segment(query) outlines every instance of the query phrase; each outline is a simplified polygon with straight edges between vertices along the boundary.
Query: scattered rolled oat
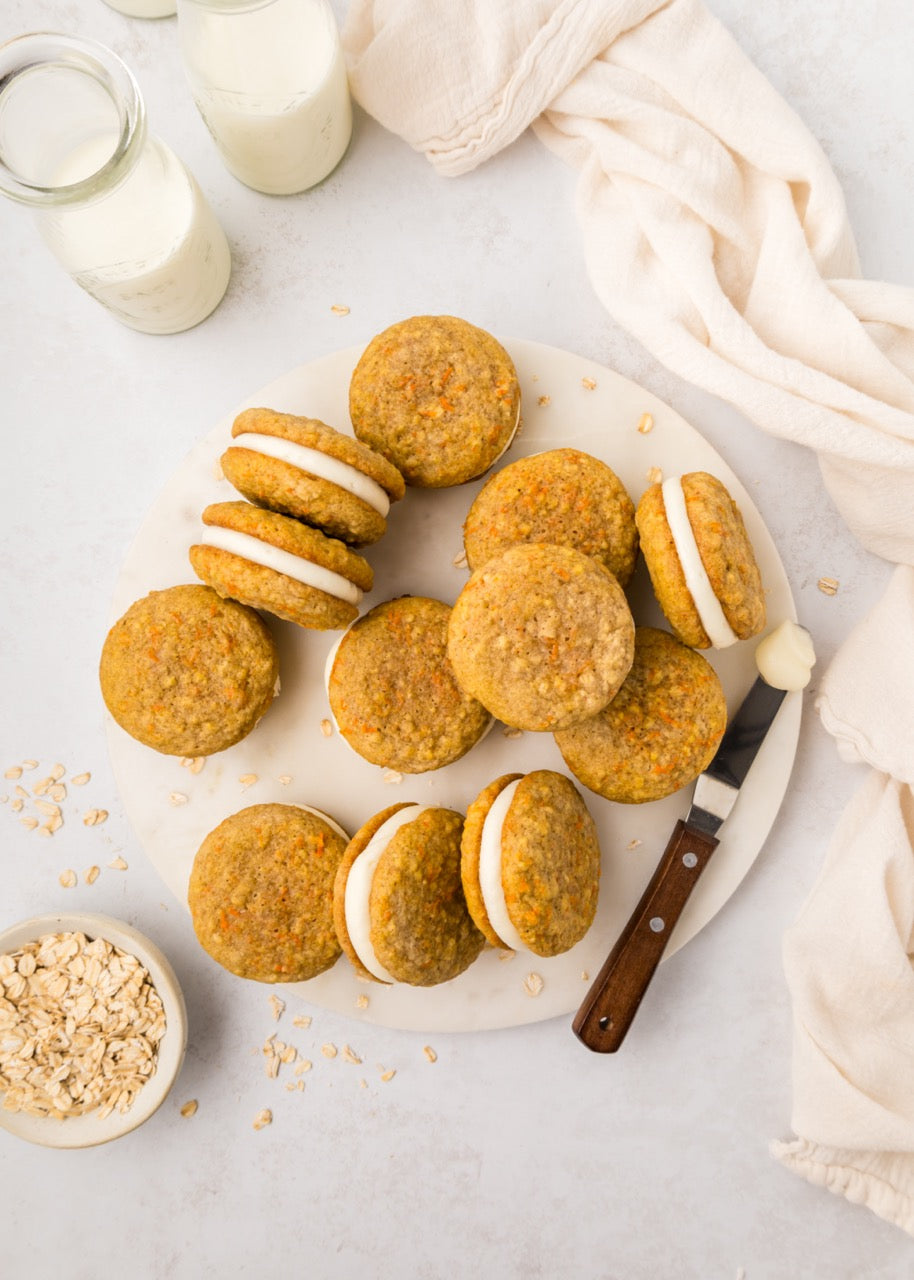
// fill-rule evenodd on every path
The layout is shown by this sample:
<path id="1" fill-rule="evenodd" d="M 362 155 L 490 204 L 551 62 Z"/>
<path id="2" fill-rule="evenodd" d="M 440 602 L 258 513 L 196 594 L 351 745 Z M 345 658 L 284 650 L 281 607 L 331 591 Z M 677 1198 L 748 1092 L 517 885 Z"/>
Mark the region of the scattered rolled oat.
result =
<path id="1" fill-rule="evenodd" d="M 522 737 L 523 731 L 518 728 L 510 726 L 505 726 L 502 731 L 503 736 L 507 739 L 513 740 Z"/>
<path id="2" fill-rule="evenodd" d="M 288 786 L 292 781 L 291 775 L 285 774 L 279 776 L 278 781 L 282 786 Z"/>
<path id="3" fill-rule="evenodd" d="M 70 778 L 70 784 L 76 786 L 82 786 L 87 784 L 91 778 L 91 774 L 88 772 L 85 772 L 75 775 Z"/>
<path id="4" fill-rule="evenodd" d="M 538 399 L 538 405 L 542 407 L 548 407 L 551 403 L 551 395 L 541 395 Z"/>
<path id="5" fill-rule="evenodd" d="M 840 585 L 838 580 L 832 577 L 823 577 L 818 580 L 817 587 L 824 594 L 832 596 L 836 595 Z"/>
<path id="6" fill-rule="evenodd" d="M 22 775 L 23 770 L 21 766 L 15 765 L 7 768 L 4 774 L 4 777 L 9 780 L 18 780 Z"/>
<path id="7" fill-rule="evenodd" d="M 258 781 L 258 775 L 253 773 L 248 773 L 240 776 L 238 780 L 241 785 L 245 788 L 247 788 L 254 784 Z"/>
<path id="8" fill-rule="evenodd" d="M 271 1009 L 272 1015 L 275 1021 L 279 1021 L 286 1006 L 285 1001 L 283 1000 L 274 993 L 269 996 L 269 1001 Z"/>
<path id="9" fill-rule="evenodd" d="M 188 802 L 188 797 L 186 794 L 178 792 L 171 792 L 169 795 L 169 803 L 176 808 L 182 806 Z"/>
<path id="10" fill-rule="evenodd" d="M 33 759 L 27 759 L 22 762 L 22 769 L 30 771 L 38 767 L 38 761 Z"/>
<path id="11" fill-rule="evenodd" d="M 659 484 L 662 482 L 663 476 L 662 470 L 656 466 L 652 466 L 648 471 L 646 477 L 648 484 Z"/>
<path id="12" fill-rule="evenodd" d="M 382 781 L 386 784 L 394 785 L 401 784 L 403 780 L 403 775 L 400 773 L 392 769 L 386 769 L 382 776 Z"/>
<path id="13" fill-rule="evenodd" d="M 350 314 L 350 306 L 343 304 L 335 304 L 330 307 L 332 313 L 336 315 L 343 316 Z"/>
<path id="14" fill-rule="evenodd" d="M 637 427 L 638 432 L 642 434 L 647 434 L 651 432 L 654 426 L 654 420 L 650 413 L 646 412 L 641 415 Z"/>
<path id="15" fill-rule="evenodd" d="M 289 1065 L 295 1062 L 298 1057 L 298 1051 L 295 1046 L 289 1044 L 281 1045 L 281 1050 L 279 1054 L 280 1061 L 284 1065 Z"/>
<path id="16" fill-rule="evenodd" d="M 329 738 L 333 733 L 333 726 L 332 721 L 328 718 L 323 718 L 320 723 L 320 728 L 322 735 Z"/>
<path id="17" fill-rule="evenodd" d="M 15 797 L 11 803 L 10 807 L 13 812 L 21 812 L 24 806 L 24 800 L 20 797 Z"/>
<path id="18" fill-rule="evenodd" d="M 359 1082 L 359 1087 L 362 1089 L 367 1089 L 368 1086 L 367 1081 L 362 1077 Z"/>
<path id="19" fill-rule="evenodd" d="M 205 764 L 205 757 L 202 756 L 198 757 L 182 757 L 180 760 L 180 765 L 185 768 L 194 775 L 198 775 L 202 770 Z"/>
<path id="20" fill-rule="evenodd" d="M 73 888 L 77 883 L 77 876 L 75 870 L 68 869 L 59 874 L 59 882 L 62 888 Z"/>
<path id="21" fill-rule="evenodd" d="M 198 1109 L 198 1101 L 195 1099 L 191 1099 L 184 1103 L 180 1109 L 180 1115 L 185 1118 L 195 1115 Z"/>
<path id="22" fill-rule="evenodd" d="M 396 1069 L 386 1069 L 380 1076 L 381 1082 L 388 1082 L 394 1078 L 396 1074 Z"/>
<path id="23" fill-rule="evenodd" d="M 35 807 L 38 812 L 48 817 L 55 817 L 60 816 L 61 811 L 58 805 L 49 801 L 39 800 L 35 800 Z"/>
<path id="24" fill-rule="evenodd" d="M 436 1062 L 438 1056 L 435 1050 L 430 1045 L 425 1045 L 423 1049 L 423 1053 L 426 1059 L 431 1063 Z"/>
<path id="25" fill-rule="evenodd" d="M 4 1109 L 60 1119 L 97 1110 L 101 1118 L 117 1109 L 122 1115 L 129 1109 L 142 1086 L 154 1072 L 159 1042 L 166 1031 L 163 1004 L 140 960 L 99 937 L 91 941 L 79 931 L 45 935 L 15 952 L 0 957 L 0 1032 L 0 1080 Z"/>
<path id="26" fill-rule="evenodd" d="M 581 381 L 582 387 L 586 390 L 592 390 L 596 389 L 597 385 L 596 381 L 592 378 L 588 377 L 583 377 Z"/>
<path id="27" fill-rule="evenodd" d="M 642 845 L 642 840 L 635 838 L 630 840 L 626 846 L 626 849 L 630 851 L 636 849 Z"/>
<path id="28" fill-rule="evenodd" d="M 354 1064 L 361 1064 L 362 1060 L 348 1044 L 343 1047 L 341 1055 L 344 1062 Z"/>
<path id="29" fill-rule="evenodd" d="M 33 816 L 26 816 L 19 819 L 22 826 L 30 830 L 34 830 L 38 825 L 38 819 Z"/>
<path id="30" fill-rule="evenodd" d="M 331 1059 L 336 1057 L 338 1051 L 335 1045 L 329 1042 L 321 1046 L 321 1052 L 324 1057 Z"/>
<path id="31" fill-rule="evenodd" d="M 88 810 L 82 821 L 87 826 L 94 826 L 99 825 L 105 822 L 109 815 L 107 810 L 96 808 Z"/>
<path id="32" fill-rule="evenodd" d="M 96 881 L 100 873 L 100 868 L 96 865 L 92 865 L 85 871 L 85 882 L 90 885 Z"/>
<path id="33" fill-rule="evenodd" d="M 582 969 L 581 976 L 581 980 L 585 982 L 590 981 L 590 976 L 588 971 Z"/>
<path id="34" fill-rule="evenodd" d="M 297 1028 L 306 1029 L 310 1027 L 312 1022 L 311 1016 L 307 1015 L 296 1015 L 293 1019 L 293 1025 Z"/>
<path id="35" fill-rule="evenodd" d="M 500 962 L 505 962 L 513 960 L 516 956 L 516 952 L 512 950 L 503 948 L 498 948 L 498 958 Z"/>
<path id="36" fill-rule="evenodd" d="M 53 781 L 58 781 L 64 777 L 66 773 L 65 767 L 61 764 L 57 764 L 50 770 L 50 776 Z"/>
<path id="37" fill-rule="evenodd" d="M 110 869 L 119 870 L 124 870 L 128 869 L 128 863 L 119 855 L 107 864 Z"/>
<path id="38" fill-rule="evenodd" d="M 544 986 L 544 982 L 541 976 L 534 972 L 530 972 L 526 976 L 523 982 L 525 993 L 532 997 L 537 997 L 542 991 Z"/>
<path id="39" fill-rule="evenodd" d="M 366 1009 L 369 1005 L 369 998 L 366 994 L 362 993 L 357 996 L 355 1003 L 355 1007 L 359 1009 Z"/>
<path id="40" fill-rule="evenodd" d="M 296 1076 L 300 1076 L 312 1069 L 312 1062 L 308 1059 L 300 1059 L 297 1063 L 294 1069 L 294 1073 Z"/>
<path id="41" fill-rule="evenodd" d="M 456 555 L 455 555 L 452 561 L 452 566 L 459 568 L 467 567 L 468 562 L 466 552 L 467 551 L 463 550 Z"/>
<path id="42" fill-rule="evenodd" d="M 260 1130 L 270 1125 L 273 1119 L 272 1111 L 267 1108 L 263 1108 L 256 1116 L 253 1123 L 254 1130 Z"/>
<path id="43" fill-rule="evenodd" d="M 67 790 L 64 784 L 60 783 L 55 783 L 49 788 L 47 793 L 51 801 L 57 802 L 61 802 L 67 798 Z"/>

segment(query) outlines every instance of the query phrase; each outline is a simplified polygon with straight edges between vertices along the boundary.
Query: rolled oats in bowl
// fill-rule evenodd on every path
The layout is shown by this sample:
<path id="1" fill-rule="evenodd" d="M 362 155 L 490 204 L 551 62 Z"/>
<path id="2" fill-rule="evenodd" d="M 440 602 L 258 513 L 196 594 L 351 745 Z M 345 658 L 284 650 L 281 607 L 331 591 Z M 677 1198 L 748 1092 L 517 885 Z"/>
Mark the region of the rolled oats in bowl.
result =
<path id="1" fill-rule="evenodd" d="M 180 989 L 169 962 L 154 944 L 126 924 L 102 916 L 46 916 L 23 922 L 0 934 L 0 1125 L 26 1139 L 51 1146 L 80 1147 L 107 1141 L 137 1127 L 159 1107 L 179 1071 L 186 1044 L 186 1015 Z"/>

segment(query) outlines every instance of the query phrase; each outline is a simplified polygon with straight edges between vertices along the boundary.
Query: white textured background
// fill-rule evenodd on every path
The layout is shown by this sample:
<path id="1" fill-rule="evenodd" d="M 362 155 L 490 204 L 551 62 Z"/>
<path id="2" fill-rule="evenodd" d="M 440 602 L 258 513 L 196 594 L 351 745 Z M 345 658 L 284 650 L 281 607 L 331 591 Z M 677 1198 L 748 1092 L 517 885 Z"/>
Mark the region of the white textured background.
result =
<path id="1" fill-rule="evenodd" d="M 0 1278 L 581 1276 L 616 1280 L 903 1280 L 914 1274 L 914 1243 L 865 1211 L 803 1184 L 769 1158 L 769 1138 L 788 1136 L 790 1111 L 790 1012 L 780 964 L 780 940 L 819 869 L 830 830 L 859 775 L 838 763 L 830 743 L 809 711 L 803 729 L 794 783 L 758 863 L 726 909 L 658 976 L 623 1051 L 614 1059 L 587 1054 L 563 1019 L 496 1034 L 435 1036 L 436 1063 L 422 1055 L 425 1039 L 315 1010 L 312 1029 L 292 1030 L 292 1007 L 277 1028 L 264 990 L 217 970 L 196 946 L 185 909 L 168 895 L 123 818 L 107 761 L 95 671 L 119 563 L 146 508 L 195 440 L 249 392 L 306 359 L 367 339 L 396 318 L 424 311 L 457 313 L 501 334 L 556 344 L 615 367 L 672 403 L 704 432 L 751 489 L 783 555 L 802 618 L 815 634 L 823 663 L 881 590 L 887 567 L 853 545 L 819 485 L 816 465 L 805 452 L 768 440 L 735 413 L 671 377 L 612 326 L 592 294 L 577 249 L 571 174 L 528 135 L 482 170 L 454 181 L 437 178 L 426 163 L 359 113 L 349 157 L 330 180 L 309 195 L 279 200 L 257 195 L 236 183 L 224 170 L 194 109 L 178 61 L 175 23 L 124 19 L 98 0 L 4 0 L 0 40 L 34 29 L 65 30 L 95 36 L 122 54 L 139 78 L 154 128 L 191 166 L 231 238 L 235 271 L 225 302 L 199 329 L 170 338 L 149 338 L 123 329 L 72 285 L 42 247 L 22 208 L 0 207 L 0 771 L 23 757 L 92 771 L 86 794 L 71 793 L 66 827 L 50 841 L 23 830 L 7 806 L 0 807 L 0 927 L 40 910 L 101 909 L 136 923 L 169 952 L 186 990 L 192 1033 L 185 1068 L 171 1100 L 143 1129 L 111 1147 L 56 1154 L 0 1136 Z M 806 121 L 829 155 L 845 189 L 867 275 L 914 284 L 914 20 L 908 0 L 711 0 L 749 54 Z M 274 1029 L 316 1062 L 303 1095 L 265 1078 L 258 1049 Z M 66 866 L 104 868 L 95 885 L 64 890 L 57 875 Z M 348 1043 L 365 1059 L 363 1067 L 322 1059 L 322 1042 Z M 83 827 L 76 808 L 110 809 L 103 827 Z M 821 575 L 840 579 L 840 593 L 824 597 L 815 587 Z M 252 1129 L 259 1109 L 274 1110 L 273 1126 Z M 181 1119 L 183 1101 L 200 1100 L 194 1119 Z M 119 852 L 129 870 L 104 865 Z"/>

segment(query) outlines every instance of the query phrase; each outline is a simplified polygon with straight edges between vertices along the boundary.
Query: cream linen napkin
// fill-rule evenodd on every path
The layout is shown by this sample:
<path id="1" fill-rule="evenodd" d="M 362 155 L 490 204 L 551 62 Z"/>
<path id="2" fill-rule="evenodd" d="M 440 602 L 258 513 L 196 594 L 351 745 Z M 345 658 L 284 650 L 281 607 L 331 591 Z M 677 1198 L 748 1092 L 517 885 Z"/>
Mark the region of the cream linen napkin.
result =
<path id="1" fill-rule="evenodd" d="M 868 549 L 906 567 L 914 564 L 914 291 L 862 279 L 841 190 L 825 156 L 809 132 L 699 0 L 352 0 L 343 31 L 353 93 L 363 107 L 450 176 L 471 170 L 532 127 L 543 142 L 578 171 L 577 204 L 586 261 L 595 290 L 611 316 L 675 373 L 732 403 L 763 430 L 816 450 L 826 487 L 850 527 Z M 794 1127 L 800 1141 L 776 1147 L 776 1154 L 800 1174 L 849 1196 L 914 1233 L 914 978 L 911 967 L 914 908 L 914 813 L 908 728 L 914 709 L 914 593 L 910 568 L 900 568 L 882 604 L 840 652 L 823 682 L 822 719 L 846 752 L 855 751 L 874 771 L 838 827 L 818 884 L 786 942 L 785 959 L 795 1012 Z"/>

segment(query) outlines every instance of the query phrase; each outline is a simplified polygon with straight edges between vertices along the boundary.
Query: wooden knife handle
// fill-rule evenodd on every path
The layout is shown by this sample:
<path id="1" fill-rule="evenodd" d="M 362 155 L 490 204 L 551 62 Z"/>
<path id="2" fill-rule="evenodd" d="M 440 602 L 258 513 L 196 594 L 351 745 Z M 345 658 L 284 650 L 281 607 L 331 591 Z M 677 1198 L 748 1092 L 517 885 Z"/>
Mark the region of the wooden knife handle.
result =
<path id="1" fill-rule="evenodd" d="M 616 1051 L 621 1045 L 662 956 L 674 927 L 701 873 L 719 842 L 717 838 L 695 831 L 679 819 L 662 857 L 637 906 L 588 992 L 573 1021 L 573 1030 L 580 1040 L 593 1051 L 607 1053 Z"/>

